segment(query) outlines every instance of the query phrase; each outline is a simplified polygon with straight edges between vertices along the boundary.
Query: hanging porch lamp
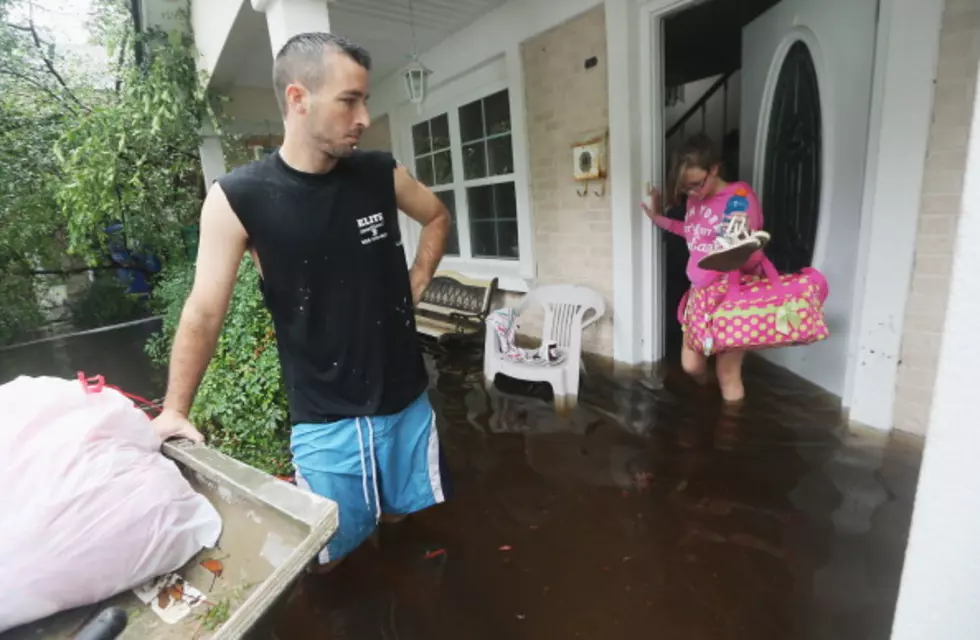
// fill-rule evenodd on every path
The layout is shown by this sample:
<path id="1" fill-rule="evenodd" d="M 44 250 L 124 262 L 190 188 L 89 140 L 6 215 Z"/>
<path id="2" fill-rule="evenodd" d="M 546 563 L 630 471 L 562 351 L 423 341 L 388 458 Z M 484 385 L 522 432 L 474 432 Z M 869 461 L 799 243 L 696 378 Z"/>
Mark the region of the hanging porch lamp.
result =
<path id="1" fill-rule="evenodd" d="M 409 101 L 420 109 L 426 97 L 427 83 L 428 77 L 432 72 L 420 62 L 417 56 L 413 56 L 412 60 L 406 67 L 403 73 L 407 93 Z"/>
<path id="2" fill-rule="evenodd" d="M 432 72 L 421 63 L 418 54 L 414 21 L 414 9 L 412 0 L 408 0 L 409 18 L 412 35 L 412 53 L 409 64 L 404 68 L 403 75 L 409 101 L 416 106 L 421 113 L 421 106 L 426 97 L 428 77 Z"/>

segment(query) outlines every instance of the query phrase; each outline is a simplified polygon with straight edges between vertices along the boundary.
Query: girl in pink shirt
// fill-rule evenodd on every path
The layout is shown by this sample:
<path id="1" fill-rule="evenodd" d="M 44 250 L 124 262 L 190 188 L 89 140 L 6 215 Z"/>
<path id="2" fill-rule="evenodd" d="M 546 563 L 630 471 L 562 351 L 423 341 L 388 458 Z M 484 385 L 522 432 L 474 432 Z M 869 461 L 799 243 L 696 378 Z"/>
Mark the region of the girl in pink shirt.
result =
<path id="1" fill-rule="evenodd" d="M 643 210 L 658 227 L 685 238 L 690 254 L 686 271 L 692 287 L 706 287 L 727 274 L 701 268 L 698 263 L 716 248 L 716 239 L 724 234 L 727 223 L 726 211 L 731 212 L 733 208 L 744 212 L 749 232 L 760 231 L 763 225 L 763 217 L 757 196 L 748 184 L 741 182 L 728 183 L 720 177 L 721 157 L 711 141 L 705 135 L 698 135 L 686 142 L 680 150 L 675 168 L 671 173 L 674 178 L 673 199 L 688 195 L 684 221 L 674 220 L 663 215 L 661 194 L 655 189 L 651 189 L 652 206 L 642 203 Z M 729 402 L 739 402 L 745 397 L 741 373 L 744 352 L 734 351 L 718 354 L 716 367 L 723 398 Z M 685 339 L 681 356 L 683 369 L 702 383 L 707 382 L 707 357 L 693 350 Z M 762 251 L 755 251 L 741 267 L 743 273 L 758 274 L 763 256 Z"/>

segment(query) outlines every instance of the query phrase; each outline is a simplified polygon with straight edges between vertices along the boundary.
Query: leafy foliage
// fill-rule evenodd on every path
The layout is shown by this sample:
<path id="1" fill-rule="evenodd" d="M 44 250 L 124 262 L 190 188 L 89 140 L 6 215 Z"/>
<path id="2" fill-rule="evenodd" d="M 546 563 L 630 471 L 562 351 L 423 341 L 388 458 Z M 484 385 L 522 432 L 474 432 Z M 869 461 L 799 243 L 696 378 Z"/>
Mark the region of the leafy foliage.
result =
<path id="1" fill-rule="evenodd" d="M 127 286 L 117 278 L 114 272 L 98 272 L 92 283 L 78 302 L 71 304 L 72 317 L 74 326 L 81 330 L 100 327 L 132 320 L 145 315 L 147 305 L 139 298 L 126 293 Z"/>
<path id="2" fill-rule="evenodd" d="M 8 344 L 19 340 L 27 336 L 30 331 L 41 324 L 42 318 L 35 296 L 31 280 L 27 278 L 0 277 L 0 338 L 0 345 Z"/>
<path id="3" fill-rule="evenodd" d="M 261 296 L 258 272 L 247 257 L 240 267 L 236 287 L 216 349 L 198 392 L 190 418 L 206 434 L 209 444 L 239 460 L 273 474 L 286 474 L 291 470 L 288 440 L 288 405 L 282 379 L 272 321 Z M 189 263 L 175 263 L 167 268 L 154 294 L 155 302 L 164 315 L 163 330 L 148 343 L 147 351 L 157 363 L 167 363 L 182 308 L 193 284 L 193 266 Z"/>
<path id="4" fill-rule="evenodd" d="M 24 337 L 42 322 L 33 281 L 29 274 L 40 266 L 58 264 L 62 257 L 58 244 L 60 226 L 57 219 L 55 192 L 60 175 L 50 150 L 61 134 L 66 113 L 59 105 L 64 98 L 57 88 L 58 82 L 47 69 L 45 60 L 52 61 L 55 54 L 42 42 L 36 45 L 32 28 L 15 21 L 14 13 L 22 3 L 11 0 L 0 0 L 0 301 L 0 344 L 5 344 Z"/>
<path id="5" fill-rule="evenodd" d="M 135 252 L 153 249 L 161 258 L 184 251 L 181 229 L 196 222 L 204 194 L 198 151 L 203 126 L 220 130 L 220 119 L 212 106 L 222 100 L 208 93 L 195 65 L 196 53 L 190 31 L 169 35 L 151 30 L 139 35 L 134 33 L 129 0 L 94 0 L 95 14 L 89 28 L 94 41 L 104 46 L 106 58 L 98 63 L 62 52 L 35 19 L 34 0 L 0 0 L 0 279 L 16 278 L 29 279 L 34 272 L 108 263 L 106 226 L 123 223 L 126 247 Z M 32 286 L 20 285 L 9 291 L 17 308 L 35 306 Z M 26 321 L 32 314 L 17 314 Z"/>
<path id="6" fill-rule="evenodd" d="M 196 70 L 192 35 L 172 33 L 163 45 L 156 40 L 147 64 L 124 69 L 113 98 L 74 119 L 55 148 L 63 172 L 72 178 L 62 184 L 56 197 L 67 222 L 69 250 L 96 260 L 100 258 L 102 230 L 112 223 L 123 222 L 131 248 L 153 249 L 165 255 L 171 248 L 182 247 L 181 228 L 196 221 L 204 193 L 198 152 L 201 126 L 218 124 L 203 82 Z"/>

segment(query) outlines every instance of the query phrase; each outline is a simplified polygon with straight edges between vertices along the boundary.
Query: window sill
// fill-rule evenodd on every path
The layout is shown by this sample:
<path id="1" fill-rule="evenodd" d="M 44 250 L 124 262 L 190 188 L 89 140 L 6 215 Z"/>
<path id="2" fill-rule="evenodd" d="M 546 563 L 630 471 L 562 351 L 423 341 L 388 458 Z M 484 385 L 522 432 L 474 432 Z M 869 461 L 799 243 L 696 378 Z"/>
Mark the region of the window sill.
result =
<path id="1" fill-rule="evenodd" d="M 470 278 L 487 280 L 496 277 L 498 281 L 498 290 L 514 293 L 527 293 L 532 288 L 532 280 L 523 276 L 521 262 L 517 260 L 468 259 L 452 256 L 446 256 L 442 261 L 439 268 L 443 270 L 455 271 Z"/>

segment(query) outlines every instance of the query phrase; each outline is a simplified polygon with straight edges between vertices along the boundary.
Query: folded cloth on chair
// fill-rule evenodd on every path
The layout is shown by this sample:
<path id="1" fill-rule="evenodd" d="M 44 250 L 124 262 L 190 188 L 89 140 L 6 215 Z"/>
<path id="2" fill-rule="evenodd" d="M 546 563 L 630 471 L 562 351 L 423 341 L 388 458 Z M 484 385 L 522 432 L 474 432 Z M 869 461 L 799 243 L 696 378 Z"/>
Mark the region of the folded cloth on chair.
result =
<path id="1" fill-rule="evenodd" d="M 500 353 L 506 359 L 517 362 L 554 366 L 564 362 L 567 356 L 566 351 L 553 344 L 544 344 L 537 349 L 524 349 L 516 346 L 517 312 L 514 308 L 501 308 L 489 314 L 486 321 L 488 327 L 494 331 L 496 336 Z"/>

